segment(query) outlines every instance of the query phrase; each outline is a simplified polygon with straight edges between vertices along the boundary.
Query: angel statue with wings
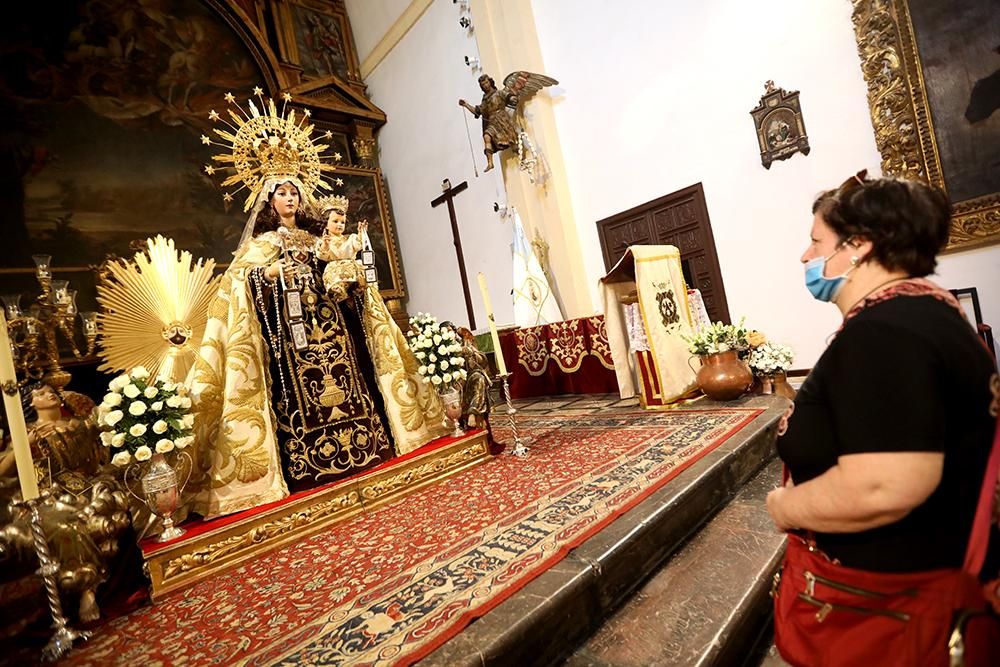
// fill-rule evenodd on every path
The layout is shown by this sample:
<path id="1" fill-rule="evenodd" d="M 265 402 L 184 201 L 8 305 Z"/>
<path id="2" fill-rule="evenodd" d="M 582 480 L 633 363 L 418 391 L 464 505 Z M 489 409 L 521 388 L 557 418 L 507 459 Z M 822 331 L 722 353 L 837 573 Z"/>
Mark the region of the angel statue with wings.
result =
<path id="1" fill-rule="evenodd" d="M 484 150 L 487 159 L 486 172 L 494 168 L 493 153 L 519 145 L 519 132 L 515 124 L 514 115 L 518 106 L 544 87 L 558 84 L 557 80 L 544 75 L 523 71 L 515 71 L 505 77 L 503 90 L 498 90 L 492 77 L 486 74 L 481 75 L 478 80 L 483 96 L 479 105 L 473 106 L 463 99 L 459 99 L 459 105 L 465 108 L 477 117 L 482 119 Z M 514 112 L 507 112 L 508 107 Z"/>

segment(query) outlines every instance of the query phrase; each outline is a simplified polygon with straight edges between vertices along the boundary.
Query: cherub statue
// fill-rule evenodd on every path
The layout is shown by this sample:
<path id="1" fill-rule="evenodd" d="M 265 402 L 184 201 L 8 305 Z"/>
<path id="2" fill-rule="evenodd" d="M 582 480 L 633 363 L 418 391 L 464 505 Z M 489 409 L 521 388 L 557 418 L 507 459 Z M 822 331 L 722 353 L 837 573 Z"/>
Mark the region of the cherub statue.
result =
<path id="1" fill-rule="evenodd" d="M 488 364 L 486 358 L 476 345 L 474 337 L 470 330 L 464 327 L 458 327 L 457 332 L 462 340 L 462 350 L 461 354 L 465 361 L 464 366 L 467 372 L 465 384 L 463 388 L 462 405 L 463 425 L 467 428 L 483 428 L 485 421 L 490 409 L 489 389 L 492 383 L 488 370 Z"/>
<path id="2" fill-rule="evenodd" d="M 498 90 L 492 77 L 486 74 L 481 75 L 478 80 L 484 95 L 479 105 L 473 106 L 463 99 L 458 100 L 460 105 L 482 120 L 484 148 L 487 160 L 485 172 L 494 168 L 493 153 L 516 146 L 518 141 L 518 131 L 514 120 L 519 104 L 522 104 L 543 87 L 557 85 L 558 81 L 544 75 L 523 71 L 515 71 L 505 77 L 503 90 Z M 508 108 L 515 112 L 508 112 Z"/>

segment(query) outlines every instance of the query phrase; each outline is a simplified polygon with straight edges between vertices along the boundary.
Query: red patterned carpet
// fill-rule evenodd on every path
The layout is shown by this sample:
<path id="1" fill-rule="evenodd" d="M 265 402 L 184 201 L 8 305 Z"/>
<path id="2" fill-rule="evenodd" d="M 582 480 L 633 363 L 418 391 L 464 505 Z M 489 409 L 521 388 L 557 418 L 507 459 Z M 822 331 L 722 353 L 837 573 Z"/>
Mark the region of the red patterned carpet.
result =
<path id="1" fill-rule="evenodd" d="M 317 535 L 104 625 L 89 642 L 71 654 L 65 663 L 77 665 L 325 664 L 402 665 L 419 660 L 560 559 L 572 549 L 718 445 L 762 411 L 750 409 L 689 409 L 655 413 L 602 407 L 601 402 L 579 400 L 572 411 L 549 414 L 529 409 L 520 413 L 522 428 L 533 438 L 530 456 L 520 460 L 508 454 Z"/>

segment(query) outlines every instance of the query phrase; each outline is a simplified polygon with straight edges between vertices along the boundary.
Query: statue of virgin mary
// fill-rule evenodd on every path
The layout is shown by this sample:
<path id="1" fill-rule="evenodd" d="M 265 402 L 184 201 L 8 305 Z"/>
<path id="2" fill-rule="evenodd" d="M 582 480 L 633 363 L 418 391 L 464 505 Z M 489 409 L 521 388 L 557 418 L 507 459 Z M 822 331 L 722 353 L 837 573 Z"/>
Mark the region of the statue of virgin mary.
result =
<path id="1" fill-rule="evenodd" d="M 235 513 L 367 470 L 447 433 L 437 393 L 419 379 L 417 362 L 374 285 L 365 284 L 363 271 L 329 291 L 322 281 L 328 261 L 339 261 L 322 252 L 323 223 L 314 218 L 316 189 L 329 188 L 321 172 L 334 169 L 318 157 L 328 147 L 313 142 L 308 116 L 297 124 L 294 110 L 278 113 L 273 100 L 264 100 L 256 90 L 263 112 L 250 101 L 250 113 L 230 114 L 231 119 L 244 119 L 240 126 L 215 129 L 232 153 L 214 156 L 219 166 L 208 166 L 205 171 L 232 170 L 223 187 L 242 183 L 251 191 L 244 208 L 250 212 L 245 231 L 212 305 L 200 350 L 188 381 L 194 406 L 198 468 L 192 509 L 206 517 Z"/>

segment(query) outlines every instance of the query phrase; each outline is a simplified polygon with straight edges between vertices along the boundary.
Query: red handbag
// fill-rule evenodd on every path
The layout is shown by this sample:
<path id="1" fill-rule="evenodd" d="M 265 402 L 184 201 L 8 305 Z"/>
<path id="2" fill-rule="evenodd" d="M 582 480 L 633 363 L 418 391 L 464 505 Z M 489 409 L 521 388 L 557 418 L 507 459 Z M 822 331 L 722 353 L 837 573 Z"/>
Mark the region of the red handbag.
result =
<path id="1" fill-rule="evenodd" d="M 985 558 L 990 528 L 992 498 L 1000 465 L 1000 433 L 998 429 L 986 471 L 963 567 L 910 573 L 884 573 L 853 569 L 833 562 L 809 541 L 789 533 L 783 567 L 775 576 L 773 588 L 775 643 L 783 659 L 796 667 L 901 666 L 981 667 L 1000 665 L 1000 624 L 987 605 L 978 576 Z"/>

